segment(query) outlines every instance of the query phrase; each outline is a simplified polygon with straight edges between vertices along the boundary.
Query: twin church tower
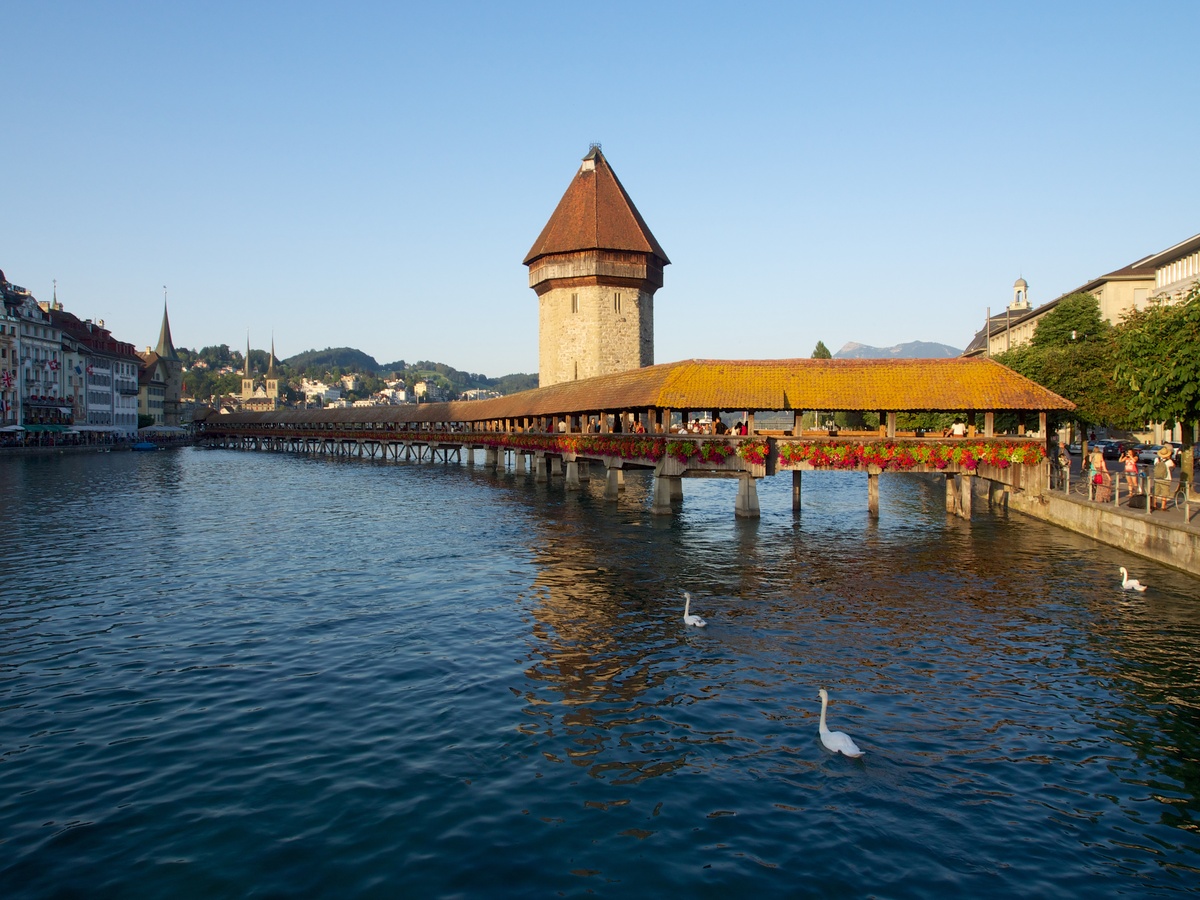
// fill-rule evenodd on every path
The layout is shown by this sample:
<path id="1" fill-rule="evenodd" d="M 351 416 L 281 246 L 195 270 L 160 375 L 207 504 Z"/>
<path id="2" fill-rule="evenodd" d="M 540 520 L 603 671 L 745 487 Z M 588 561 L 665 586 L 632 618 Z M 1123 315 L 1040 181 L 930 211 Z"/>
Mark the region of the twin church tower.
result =
<path id="1" fill-rule="evenodd" d="M 594 145 L 523 262 L 529 267 L 529 283 L 539 297 L 539 387 L 649 366 L 654 363 L 653 303 L 655 291 L 663 285 L 663 269 L 670 262 L 601 152 L 600 145 Z"/>

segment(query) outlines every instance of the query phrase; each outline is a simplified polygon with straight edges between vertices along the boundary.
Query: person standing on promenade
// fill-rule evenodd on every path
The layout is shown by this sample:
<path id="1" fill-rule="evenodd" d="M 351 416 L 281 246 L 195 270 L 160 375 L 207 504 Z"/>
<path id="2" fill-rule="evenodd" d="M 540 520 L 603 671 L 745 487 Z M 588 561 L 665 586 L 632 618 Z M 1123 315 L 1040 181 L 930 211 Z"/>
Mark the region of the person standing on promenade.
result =
<path id="1" fill-rule="evenodd" d="M 1173 494 L 1173 485 L 1171 471 L 1174 465 L 1172 458 L 1172 450 L 1171 446 L 1163 445 L 1157 452 L 1157 457 L 1153 467 L 1154 479 L 1154 504 L 1165 511 L 1169 501 Z"/>
<path id="2" fill-rule="evenodd" d="M 1131 447 L 1127 447 L 1121 457 L 1120 460 L 1123 465 L 1127 487 L 1131 496 L 1140 492 L 1138 488 L 1138 460 L 1136 455 Z"/>
<path id="3" fill-rule="evenodd" d="M 1092 498 L 1098 502 L 1105 502 L 1110 499 L 1111 491 L 1111 478 L 1108 472 L 1102 451 L 1096 450 L 1090 454 L 1088 474 L 1092 487 Z"/>

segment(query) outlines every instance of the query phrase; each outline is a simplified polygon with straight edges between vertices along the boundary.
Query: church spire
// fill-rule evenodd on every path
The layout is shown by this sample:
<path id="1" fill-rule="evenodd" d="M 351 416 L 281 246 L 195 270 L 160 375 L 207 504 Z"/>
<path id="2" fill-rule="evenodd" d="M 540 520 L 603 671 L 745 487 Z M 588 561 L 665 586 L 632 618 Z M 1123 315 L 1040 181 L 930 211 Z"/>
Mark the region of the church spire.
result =
<path id="1" fill-rule="evenodd" d="M 272 333 L 269 363 L 267 373 L 267 377 L 273 377 L 274 375 L 275 358 L 273 334 Z"/>
<path id="2" fill-rule="evenodd" d="M 166 292 L 166 288 L 164 285 L 164 311 L 159 340 L 155 351 L 160 358 L 171 360 L 178 360 L 179 358 L 173 345 L 171 335 L 167 307 Z"/>
<path id="3" fill-rule="evenodd" d="M 250 362 L 250 342 L 248 334 L 247 336 L 247 342 L 245 358 L 244 374 L 243 377 L 248 379 L 251 375 Z"/>

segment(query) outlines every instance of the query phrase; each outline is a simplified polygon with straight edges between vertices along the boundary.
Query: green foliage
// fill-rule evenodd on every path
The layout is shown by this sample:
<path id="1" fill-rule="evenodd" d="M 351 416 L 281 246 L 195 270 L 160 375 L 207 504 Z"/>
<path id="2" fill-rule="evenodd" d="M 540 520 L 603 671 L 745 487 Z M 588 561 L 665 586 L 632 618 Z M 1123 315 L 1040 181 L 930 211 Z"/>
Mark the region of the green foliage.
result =
<path id="1" fill-rule="evenodd" d="M 1031 342 L 996 356 L 997 361 L 1076 404 L 1075 420 L 1088 425 L 1106 425 L 1118 428 L 1135 428 L 1142 424 L 1133 408 L 1130 391 L 1114 377 L 1117 358 L 1117 345 L 1113 326 L 1101 318 L 1098 300 L 1090 293 L 1076 293 L 1062 299 L 1039 321 Z M 1007 418 L 995 422 L 998 429 L 1015 427 L 1015 419 Z"/>
<path id="2" fill-rule="evenodd" d="M 819 339 L 811 356 L 812 359 L 832 359 L 832 354 L 822 341 Z"/>
<path id="3" fill-rule="evenodd" d="M 1139 418 L 1145 421 L 1162 422 L 1169 426 L 1179 423 L 1191 424 L 1200 419 L 1200 282 L 1196 282 L 1180 304 L 1155 304 L 1144 310 L 1135 310 L 1126 315 L 1118 331 L 1116 377 L 1132 394 L 1131 402 Z M 1185 440 L 1191 429 L 1184 428 Z"/>
<path id="4" fill-rule="evenodd" d="M 1059 300 L 1053 309 L 1039 320 L 1031 344 L 1036 347 L 1063 347 L 1082 341 L 1101 340 L 1111 334 L 1112 326 L 1101 318 L 1098 300 L 1091 293 L 1075 293 Z"/>
<path id="5" fill-rule="evenodd" d="M 342 374 L 378 374 L 381 368 L 374 358 L 356 349 L 343 347 L 320 350 L 309 350 L 284 360 L 287 367 L 296 374 L 312 378 L 321 378 L 328 374 L 338 377 Z"/>
<path id="6" fill-rule="evenodd" d="M 155 424 L 154 416 L 145 414 L 138 414 L 138 429 L 149 427 Z"/>
<path id="7" fill-rule="evenodd" d="M 1110 325 L 1103 338 L 1069 341 L 1064 345 L 1025 345 L 995 357 L 997 361 L 1076 404 L 1075 419 L 1085 424 L 1110 426 L 1118 428 L 1134 428 L 1142 424 L 1132 407 L 1130 392 L 1115 380 L 1116 344 Z"/>

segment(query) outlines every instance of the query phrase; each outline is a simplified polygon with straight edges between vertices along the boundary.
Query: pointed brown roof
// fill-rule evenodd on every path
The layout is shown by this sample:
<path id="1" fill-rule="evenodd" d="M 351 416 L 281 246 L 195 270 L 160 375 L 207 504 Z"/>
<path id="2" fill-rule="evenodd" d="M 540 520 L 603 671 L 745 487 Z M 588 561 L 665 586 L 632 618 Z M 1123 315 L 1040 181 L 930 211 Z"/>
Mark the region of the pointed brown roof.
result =
<path id="1" fill-rule="evenodd" d="M 643 252 L 657 256 L 664 265 L 670 262 L 598 147 L 593 147 L 524 260 L 526 266 L 544 255 L 594 249 Z"/>

